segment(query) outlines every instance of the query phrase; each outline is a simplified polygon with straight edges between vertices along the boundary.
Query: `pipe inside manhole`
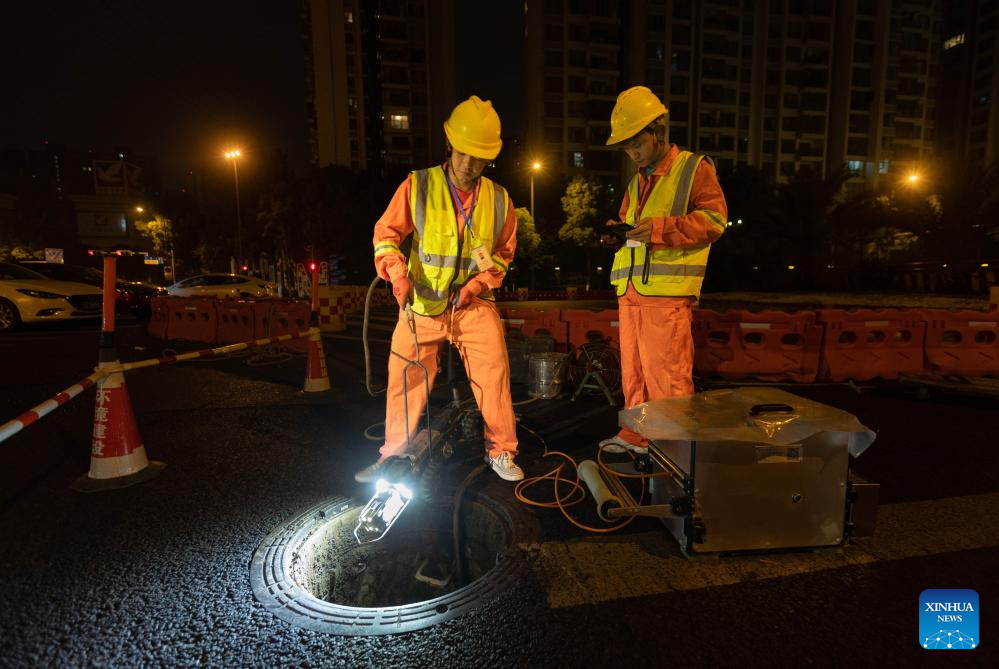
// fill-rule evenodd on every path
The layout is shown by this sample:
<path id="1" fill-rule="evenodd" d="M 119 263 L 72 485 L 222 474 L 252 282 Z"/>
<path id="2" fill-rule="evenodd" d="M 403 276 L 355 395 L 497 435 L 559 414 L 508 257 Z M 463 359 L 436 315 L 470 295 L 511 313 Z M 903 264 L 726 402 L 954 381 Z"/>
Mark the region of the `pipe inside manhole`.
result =
<path id="1" fill-rule="evenodd" d="M 521 543 L 520 526 L 505 507 L 484 494 L 469 491 L 465 496 L 459 517 L 460 561 L 455 560 L 452 505 L 429 505 L 415 500 L 381 541 L 360 545 L 352 534 L 365 500 L 335 499 L 317 506 L 278 528 L 259 546 L 251 566 L 251 580 L 256 598 L 280 618 L 306 628 L 341 634 L 388 634 L 420 629 L 453 618 L 491 599 L 514 583 L 526 563 L 516 544 Z"/>

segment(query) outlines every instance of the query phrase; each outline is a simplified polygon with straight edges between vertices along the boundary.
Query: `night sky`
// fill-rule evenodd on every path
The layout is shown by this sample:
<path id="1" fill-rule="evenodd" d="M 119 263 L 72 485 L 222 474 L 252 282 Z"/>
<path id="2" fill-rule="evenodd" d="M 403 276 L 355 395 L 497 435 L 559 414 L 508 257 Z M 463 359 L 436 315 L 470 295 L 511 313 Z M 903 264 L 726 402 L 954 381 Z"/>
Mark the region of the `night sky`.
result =
<path id="1" fill-rule="evenodd" d="M 41 148 L 44 139 L 82 150 L 108 151 L 121 145 L 141 154 L 159 157 L 166 186 L 176 185 L 182 172 L 221 160 L 221 150 L 229 143 L 239 144 L 250 154 L 283 149 L 295 169 L 303 171 L 309 159 L 305 70 L 299 2 L 242 3 L 173 1 L 169 2 L 60 2 L 17 2 L 6 7 L 0 54 L 4 67 L 5 106 L 0 116 L 0 147 Z"/>
<path id="2" fill-rule="evenodd" d="M 221 151 L 229 144 L 241 145 L 248 156 L 283 149 L 295 171 L 304 172 L 309 160 L 305 68 L 300 1 L 294 0 L 260 3 L 179 1 L 164 3 L 19 2 L 6 8 L 0 52 L 4 66 L 5 106 L 0 118 L 0 148 L 42 148 L 43 140 L 81 150 L 109 151 L 117 146 L 160 158 L 165 187 L 177 186 L 187 169 L 209 168 L 221 160 Z M 523 69 L 523 3 L 509 0 L 476 7 L 459 0 L 457 4 L 457 91 L 459 100 L 472 93 L 494 100 L 509 134 L 523 130 L 523 115 L 519 99 Z"/>

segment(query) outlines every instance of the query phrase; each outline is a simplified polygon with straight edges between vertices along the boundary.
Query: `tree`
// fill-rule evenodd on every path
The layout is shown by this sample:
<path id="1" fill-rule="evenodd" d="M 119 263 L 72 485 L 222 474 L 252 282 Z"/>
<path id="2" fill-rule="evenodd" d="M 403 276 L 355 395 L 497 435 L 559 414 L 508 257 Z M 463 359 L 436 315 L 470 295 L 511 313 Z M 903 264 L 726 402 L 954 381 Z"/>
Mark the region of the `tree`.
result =
<path id="1" fill-rule="evenodd" d="M 962 163 L 952 169 L 945 169 L 946 178 L 937 187 L 941 210 L 938 224 L 928 235 L 931 247 L 940 255 L 941 259 L 953 265 L 963 262 L 970 262 L 977 265 L 988 240 L 999 240 L 999 226 L 996 221 L 999 210 L 999 162 L 982 169 Z"/>
<path id="2" fill-rule="evenodd" d="M 598 221 L 600 200 L 603 194 L 603 188 L 599 181 L 589 176 L 573 176 L 566 188 L 565 195 L 561 198 L 562 208 L 566 216 L 566 221 L 557 232 L 560 240 L 572 243 L 578 246 L 585 246 L 594 244 L 597 238 L 594 228 Z"/>
<path id="3" fill-rule="evenodd" d="M 515 209 L 517 224 L 517 238 L 516 259 L 519 265 L 530 267 L 531 281 L 530 289 L 534 290 L 535 269 L 540 263 L 541 256 L 538 252 L 541 244 L 541 237 L 536 231 L 534 219 L 527 208 L 520 207 Z"/>
<path id="4" fill-rule="evenodd" d="M 610 208 L 610 201 L 602 184 L 593 176 L 574 176 L 567 185 L 565 195 L 561 198 L 562 208 L 566 216 L 566 221 L 557 232 L 560 240 L 585 249 L 586 255 L 586 290 L 589 290 L 591 273 L 591 252 L 597 245 L 598 234 L 595 227 L 603 223 Z"/>
<path id="5" fill-rule="evenodd" d="M 136 221 L 136 227 L 140 233 L 151 241 L 154 254 L 158 256 L 164 256 L 173 249 L 173 226 L 170 220 L 158 214 L 153 214 L 149 219 Z"/>
<path id="6" fill-rule="evenodd" d="M 771 235 L 773 212 L 778 209 L 778 192 L 772 175 L 758 168 L 744 165 L 720 169 L 718 175 L 728 208 L 728 220 L 733 223 L 712 247 L 704 288 L 705 292 L 769 287 L 767 277 L 771 267 L 786 266 L 782 252 L 772 242 Z"/>

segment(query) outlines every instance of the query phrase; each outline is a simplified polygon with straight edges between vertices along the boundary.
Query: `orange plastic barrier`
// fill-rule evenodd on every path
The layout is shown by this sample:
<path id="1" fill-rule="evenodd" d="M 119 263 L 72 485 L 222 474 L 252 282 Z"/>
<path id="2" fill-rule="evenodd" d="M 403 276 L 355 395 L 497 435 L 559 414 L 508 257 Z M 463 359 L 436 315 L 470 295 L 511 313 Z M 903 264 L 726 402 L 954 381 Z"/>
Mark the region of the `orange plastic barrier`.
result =
<path id="1" fill-rule="evenodd" d="M 506 333 L 518 331 L 524 336 L 548 335 L 552 337 L 558 349 L 564 351 L 568 340 L 567 325 L 561 320 L 561 313 L 559 309 L 532 309 L 528 307 L 513 307 L 501 306 L 500 313 Z"/>
<path id="2" fill-rule="evenodd" d="M 620 345 L 618 309 L 601 310 L 597 311 L 584 309 L 563 309 L 561 313 L 561 320 L 567 324 L 569 343 L 570 347 L 575 347 L 588 342 L 597 341 Z"/>
<path id="3" fill-rule="evenodd" d="M 169 303 L 171 298 L 157 296 L 150 298 L 150 318 L 147 325 L 147 331 L 150 336 L 163 340 L 169 339 L 168 328 L 170 320 L 170 312 Z"/>
<path id="4" fill-rule="evenodd" d="M 751 312 L 738 310 L 722 311 L 694 309 L 692 331 L 694 342 L 694 367 L 700 375 L 730 378 L 753 377 L 768 381 L 788 380 L 805 383 L 814 381 L 818 372 L 823 328 L 816 324 L 814 312 L 785 313 L 774 311 Z"/>
<path id="5" fill-rule="evenodd" d="M 168 300 L 169 316 L 169 323 L 167 327 L 167 334 L 170 340 L 182 340 L 212 343 L 216 342 L 218 322 L 214 299 L 192 298 L 176 298 L 163 298 Z"/>
<path id="6" fill-rule="evenodd" d="M 938 310 L 928 310 L 925 349 L 929 369 L 942 374 L 951 374 L 976 377 L 985 376 L 999 376 L 999 312 L 994 311 L 986 312 L 973 311 L 953 312 Z"/>
<path id="7" fill-rule="evenodd" d="M 818 311 L 818 321 L 826 326 L 819 379 L 832 381 L 867 380 L 875 378 L 894 379 L 901 372 L 920 372 L 924 370 L 924 344 L 926 336 L 925 314 L 921 311 L 908 309 L 852 310 L 823 309 Z"/>
<path id="8" fill-rule="evenodd" d="M 226 299 L 217 302 L 218 325 L 217 342 L 223 344 L 246 342 L 255 339 L 255 324 L 253 308 L 253 301 Z"/>
<path id="9" fill-rule="evenodd" d="M 311 315 L 311 306 L 309 302 L 290 300 L 269 300 L 253 302 L 254 337 L 258 339 L 288 334 L 296 334 L 308 329 Z M 301 338 L 287 342 L 284 346 L 303 352 L 308 352 L 308 339 Z"/>

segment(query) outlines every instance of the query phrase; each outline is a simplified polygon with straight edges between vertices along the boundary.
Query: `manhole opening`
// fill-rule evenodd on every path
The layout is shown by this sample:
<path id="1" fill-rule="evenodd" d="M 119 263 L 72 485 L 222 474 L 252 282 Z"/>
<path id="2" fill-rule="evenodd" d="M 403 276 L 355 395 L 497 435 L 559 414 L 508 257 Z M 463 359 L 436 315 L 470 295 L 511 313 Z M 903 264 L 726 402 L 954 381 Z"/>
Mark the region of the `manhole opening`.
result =
<path id="1" fill-rule="evenodd" d="M 454 516 L 451 506 L 438 507 L 414 501 L 385 536 L 376 542 L 359 545 L 353 533 L 361 508 L 360 504 L 318 526 L 315 532 L 296 550 L 299 559 L 293 562 L 291 577 L 316 599 L 340 605 L 354 607 L 381 607 L 406 605 L 441 597 L 469 584 L 483 576 L 499 563 L 512 541 L 512 529 L 509 523 L 488 505 L 476 499 L 466 499 L 459 510 L 459 549 L 461 562 L 455 559 Z M 437 605 L 439 614 L 447 611 L 447 605 Z"/>
<path id="2" fill-rule="evenodd" d="M 250 570 L 250 581 L 256 599 L 275 616 L 302 628 L 343 635 L 383 635 L 422 629 L 456 617 L 489 602 L 514 586 L 527 572 L 527 560 L 518 545 L 536 538 L 536 526 L 518 506 L 509 507 L 476 490 L 467 490 L 460 508 L 459 537 L 464 579 L 454 558 L 453 507 L 450 496 L 429 504 L 414 499 L 385 536 L 375 542 L 359 545 L 353 533 L 366 500 L 334 498 L 310 508 L 274 529 L 255 551 Z"/>

